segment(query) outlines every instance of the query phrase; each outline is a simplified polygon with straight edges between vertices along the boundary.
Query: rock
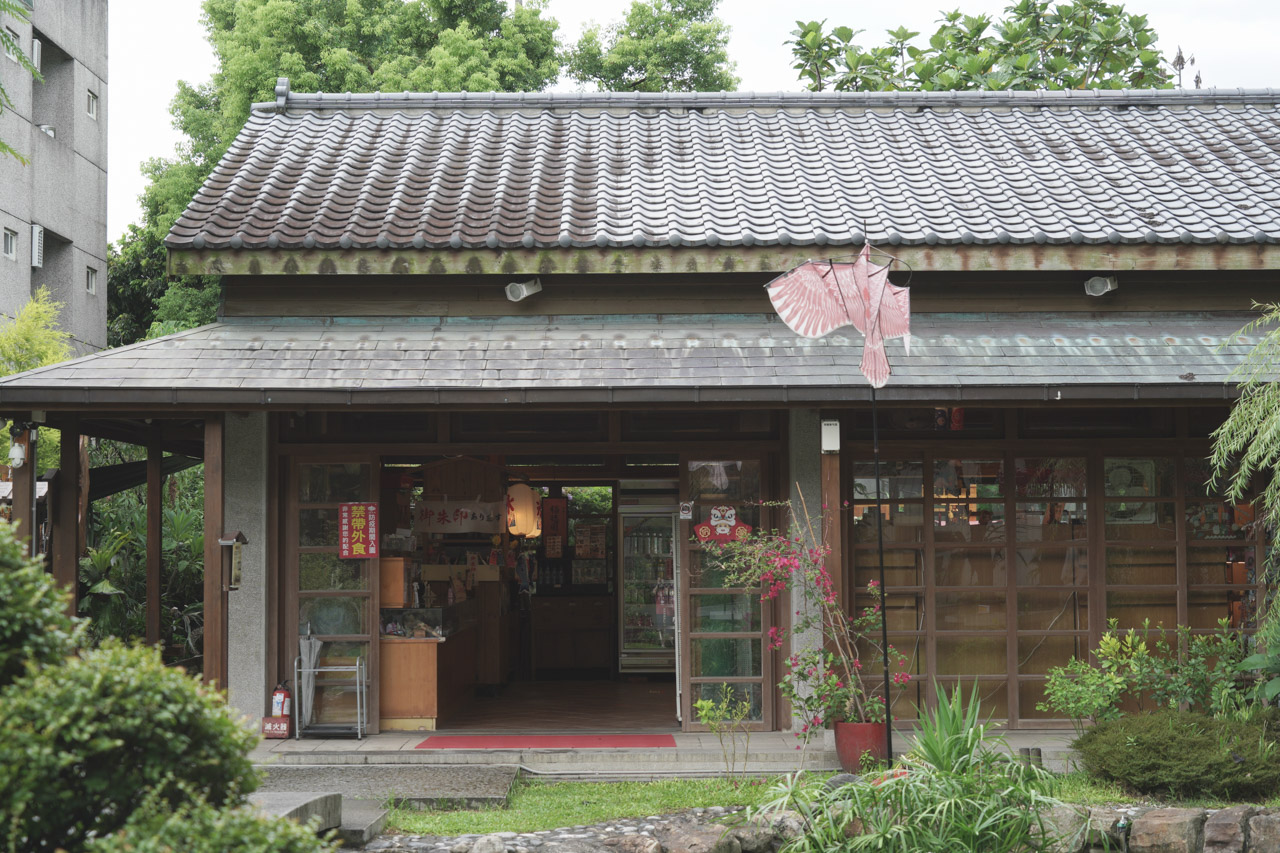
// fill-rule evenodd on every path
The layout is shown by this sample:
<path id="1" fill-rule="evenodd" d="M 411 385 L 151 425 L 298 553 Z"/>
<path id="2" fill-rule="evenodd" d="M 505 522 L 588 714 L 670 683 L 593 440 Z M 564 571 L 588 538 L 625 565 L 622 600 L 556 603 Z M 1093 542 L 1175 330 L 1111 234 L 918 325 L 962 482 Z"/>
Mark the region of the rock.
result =
<path id="1" fill-rule="evenodd" d="M 709 827 L 704 825 L 689 823 L 683 823 L 674 827 L 664 840 L 662 845 L 668 853 L 742 853 L 741 843 L 730 831 L 722 827 Z"/>
<path id="2" fill-rule="evenodd" d="M 469 844 L 465 842 L 460 841 L 450 846 L 450 853 L 469 853 L 471 848 Z"/>
<path id="3" fill-rule="evenodd" d="M 514 839 L 518 837 L 518 834 L 514 832 L 500 832 L 494 834 L 497 838 L 505 840 Z"/>
<path id="4" fill-rule="evenodd" d="M 657 840 L 651 837 L 636 835 L 629 835 L 608 839 L 603 843 L 606 847 L 619 853 L 662 853 L 663 847 Z"/>
<path id="5" fill-rule="evenodd" d="M 1204 824 L 1204 853 L 1244 853 L 1249 820 L 1259 811 L 1253 806 L 1237 806 L 1218 811 L 1210 815 Z"/>
<path id="6" fill-rule="evenodd" d="M 1048 844 L 1046 848 L 1047 853 L 1082 853 L 1085 849 L 1085 841 L 1090 821 L 1089 810 L 1081 806 L 1061 805 L 1045 811 L 1042 816 L 1044 824 L 1044 835 Z"/>
<path id="7" fill-rule="evenodd" d="M 471 853 L 506 853 L 506 844 L 504 839 L 499 834 L 483 836 L 474 842 L 471 849 Z"/>
<path id="8" fill-rule="evenodd" d="M 730 833 L 738 840 L 742 853 L 763 853 L 772 849 L 778 840 L 777 834 L 771 827 L 754 825 L 743 825 L 734 828 Z"/>
<path id="9" fill-rule="evenodd" d="M 859 775 L 847 773 L 840 773 L 832 776 L 824 783 L 827 790 L 833 791 L 846 785 L 861 783 L 862 779 Z"/>
<path id="10" fill-rule="evenodd" d="M 1084 838 L 1085 846 L 1099 847 L 1108 850 L 1124 850 L 1131 824 L 1139 816 L 1149 810 L 1090 808 L 1089 813 L 1088 826 Z"/>
<path id="11" fill-rule="evenodd" d="M 783 810 L 772 817 L 771 827 L 778 837 L 786 842 L 800 837 L 805 833 L 805 823 L 802 817 L 797 812 L 789 810 Z"/>
<path id="12" fill-rule="evenodd" d="M 1280 812 L 1274 811 L 1269 811 L 1251 817 L 1248 822 L 1248 845 L 1246 849 L 1252 853 L 1263 853 L 1280 850 Z"/>
<path id="13" fill-rule="evenodd" d="M 1128 850 L 1132 853 L 1200 853 L 1201 849 L 1206 812 L 1202 809 L 1184 809 L 1169 808 L 1150 811 L 1134 820 L 1129 836 Z"/>

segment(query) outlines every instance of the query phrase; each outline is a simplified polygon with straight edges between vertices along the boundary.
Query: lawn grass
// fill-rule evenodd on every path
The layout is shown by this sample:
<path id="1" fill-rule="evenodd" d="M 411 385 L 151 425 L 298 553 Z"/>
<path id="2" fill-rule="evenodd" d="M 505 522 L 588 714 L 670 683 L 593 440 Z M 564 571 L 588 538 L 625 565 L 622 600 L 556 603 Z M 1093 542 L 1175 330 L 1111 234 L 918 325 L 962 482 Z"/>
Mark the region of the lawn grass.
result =
<path id="1" fill-rule="evenodd" d="M 1053 796 L 1065 803 L 1098 807 L 1141 804 L 1167 807 L 1221 809 L 1243 803 L 1207 797 L 1201 798 L 1175 799 L 1138 795 L 1128 792 L 1121 786 L 1113 782 L 1097 779 L 1081 771 L 1073 771 L 1057 777 Z M 1280 797 L 1274 797 L 1262 803 L 1247 803 L 1272 808 L 1280 807 Z"/>
<path id="2" fill-rule="evenodd" d="M 499 832 L 531 832 L 577 825 L 590 825 L 622 818 L 667 814 L 695 807 L 754 805 L 764 801 L 770 780 L 749 780 L 735 784 L 723 778 L 705 779 L 675 779 L 650 782 L 550 782 L 539 780 L 519 780 L 513 790 L 507 807 L 476 810 L 424 810 L 394 809 L 389 816 L 387 829 L 410 834 L 447 836 Z"/>

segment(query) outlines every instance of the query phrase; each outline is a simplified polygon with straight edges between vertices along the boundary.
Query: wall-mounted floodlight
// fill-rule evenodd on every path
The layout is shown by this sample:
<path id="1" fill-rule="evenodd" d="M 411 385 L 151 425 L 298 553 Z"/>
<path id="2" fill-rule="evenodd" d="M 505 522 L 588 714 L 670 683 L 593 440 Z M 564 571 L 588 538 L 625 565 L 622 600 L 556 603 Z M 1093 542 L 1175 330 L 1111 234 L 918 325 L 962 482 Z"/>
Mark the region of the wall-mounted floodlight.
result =
<path id="1" fill-rule="evenodd" d="M 541 291 L 542 287 L 540 279 L 536 278 L 529 281 L 523 282 L 512 282 L 505 287 L 505 292 L 508 299 L 513 302 L 518 302 L 533 294 Z"/>
<path id="2" fill-rule="evenodd" d="M 1094 297 L 1104 296 L 1107 293 L 1118 289 L 1118 279 L 1114 276 L 1095 276 L 1085 281 L 1084 288 L 1087 295 Z"/>

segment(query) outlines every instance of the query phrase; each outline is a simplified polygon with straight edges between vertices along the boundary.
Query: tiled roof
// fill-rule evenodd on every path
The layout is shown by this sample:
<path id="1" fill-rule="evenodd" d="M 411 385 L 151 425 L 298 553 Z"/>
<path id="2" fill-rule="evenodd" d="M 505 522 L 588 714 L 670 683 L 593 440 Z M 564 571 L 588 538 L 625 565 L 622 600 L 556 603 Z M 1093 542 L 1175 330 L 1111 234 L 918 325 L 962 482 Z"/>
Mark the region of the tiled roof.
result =
<path id="1" fill-rule="evenodd" d="M 415 94 L 391 95 L 295 95 L 283 81 L 276 103 L 257 105 L 243 131 L 166 239 L 169 248 L 422 248 L 441 249 L 775 245 L 927 244 L 1112 243 L 1248 243 L 1280 241 L 1280 90 L 1224 91 L 601 95 Z"/>
<path id="2" fill-rule="evenodd" d="M 851 330 L 840 330 L 820 340 L 800 339 L 773 315 L 620 316 L 620 317 L 375 319 L 330 321 L 289 319 L 225 322 L 0 379 L 0 404 L 27 405 L 50 399 L 77 404 L 129 399 L 138 391 L 155 391 L 150 401 L 209 405 L 224 401 L 269 405 L 315 397 L 315 392 L 341 392 L 343 402 L 387 402 L 413 394 L 428 402 L 539 402 L 583 400 L 865 400 L 868 386 L 858 370 L 863 338 Z M 887 344 L 893 374 L 882 398 L 956 399 L 1081 399 L 1085 393 L 1131 400 L 1154 395 L 1225 398 L 1232 390 L 1223 380 L 1256 341 L 1256 336 L 1232 337 L 1251 317 L 1240 314 L 923 314 L 915 316 L 909 357 L 898 339 Z"/>

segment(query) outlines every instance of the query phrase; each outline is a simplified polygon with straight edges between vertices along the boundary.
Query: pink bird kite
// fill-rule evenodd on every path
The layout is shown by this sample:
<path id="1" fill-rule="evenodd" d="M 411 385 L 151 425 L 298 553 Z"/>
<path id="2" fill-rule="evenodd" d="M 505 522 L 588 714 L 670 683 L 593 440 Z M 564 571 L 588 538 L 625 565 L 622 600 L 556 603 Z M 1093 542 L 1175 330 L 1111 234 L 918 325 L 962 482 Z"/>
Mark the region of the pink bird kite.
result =
<path id="1" fill-rule="evenodd" d="M 910 315 L 909 290 L 888 283 L 889 266 L 874 266 L 870 261 L 871 246 L 867 243 L 853 262 L 809 261 L 788 271 L 768 284 L 767 289 L 772 303 L 780 319 L 795 333 L 805 338 L 819 338 L 843 326 L 852 325 L 865 336 L 860 369 L 873 388 L 882 388 L 888 381 L 890 369 L 885 350 L 885 340 L 901 337 L 909 354 Z"/>

